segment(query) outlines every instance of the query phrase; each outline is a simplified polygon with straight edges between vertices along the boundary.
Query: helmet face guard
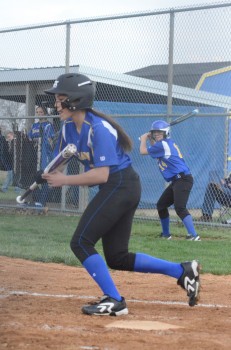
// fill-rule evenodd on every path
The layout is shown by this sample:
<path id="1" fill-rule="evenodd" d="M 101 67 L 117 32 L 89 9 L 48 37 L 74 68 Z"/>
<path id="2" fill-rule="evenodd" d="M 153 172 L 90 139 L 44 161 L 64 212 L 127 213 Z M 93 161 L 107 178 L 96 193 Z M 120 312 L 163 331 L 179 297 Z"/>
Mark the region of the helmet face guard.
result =
<path id="1" fill-rule="evenodd" d="M 164 132 L 163 133 L 164 138 L 168 138 L 169 136 L 170 128 L 170 124 L 162 120 L 158 120 L 154 122 L 153 122 L 151 126 L 151 130 L 150 131 L 152 139 L 156 140 L 155 139 L 154 132 L 156 131 L 160 132 Z"/>
<path id="2" fill-rule="evenodd" d="M 81 74 L 73 73 L 64 74 L 59 76 L 55 81 L 52 88 L 44 91 L 46 94 L 53 95 L 57 94 L 59 95 L 63 95 L 67 96 L 67 99 L 61 103 L 63 109 L 66 108 L 72 111 L 84 109 L 91 108 L 93 105 L 95 94 L 95 90 L 94 83 L 86 76 Z"/>

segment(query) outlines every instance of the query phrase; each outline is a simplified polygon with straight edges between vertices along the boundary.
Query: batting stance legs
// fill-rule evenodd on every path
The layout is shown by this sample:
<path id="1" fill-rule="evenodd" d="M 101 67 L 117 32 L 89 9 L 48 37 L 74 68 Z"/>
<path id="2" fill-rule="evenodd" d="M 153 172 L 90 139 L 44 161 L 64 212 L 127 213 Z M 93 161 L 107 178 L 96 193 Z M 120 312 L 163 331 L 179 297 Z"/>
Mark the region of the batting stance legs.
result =
<path id="1" fill-rule="evenodd" d="M 199 237 L 196 232 L 194 226 L 193 222 L 192 217 L 186 207 L 191 190 L 193 186 L 193 177 L 190 175 L 184 175 L 180 178 L 175 180 L 171 182 L 171 183 L 165 190 L 159 199 L 157 203 L 157 208 L 161 223 L 162 227 L 162 236 L 169 237 L 171 238 L 171 235 L 169 227 L 169 213 L 168 208 L 172 205 L 174 205 L 175 210 L 177 214 L 182 221 L 187 231 L 189 237 L 195 240 Z"/>
<path id="2" fill-rule="evenodd" d="M 138 175 L 130 167 L 126 169 L 110 175 L 107 183 L 100 186 L 99 191 L 87 207 L 80 221 L 71 241 L 71 249 L 82 264 L 101 289 L 104 295 L 100 303 L 90 306 L 84 306 L 82 310 L 87 314 L 100 314 L 121 315 L 129 313 L 124 299 L 120 294 L 114 283 L 108 270 L 107 265 L 112 269 L 120 270 L 135 271 L 145 273 L 158 273 L 170 276 L 176 278 L 180 286 L 186 290 L 189 297 L 189 305 L 193 306 L 197 303 L 199 295 L 199 267 L 197 261 L 183 263 L 181 264 L 159 259 L 142 253 L 133 253 L 128 250 L 130 236 L 131 232 L 132 220 L 140 199 L 141 188 Z M 101 237 L 107 266 L 104 260 L 98 253 L 95 246 Z M 190 279 L 192 285 L 187 286 L 183 283 L 186 277 Z"/>

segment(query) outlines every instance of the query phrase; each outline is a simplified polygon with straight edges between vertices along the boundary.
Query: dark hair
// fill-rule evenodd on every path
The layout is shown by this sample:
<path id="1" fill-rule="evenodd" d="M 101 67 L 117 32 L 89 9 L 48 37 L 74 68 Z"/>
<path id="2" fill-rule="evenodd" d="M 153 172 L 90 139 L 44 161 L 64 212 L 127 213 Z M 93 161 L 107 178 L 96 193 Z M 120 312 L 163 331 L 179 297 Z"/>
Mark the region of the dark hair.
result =
<path id="1" fill-rule="evenodd" d="M 48 114 L 48 111 L 46 107 L 42 105 L 38 105 L 36 108 L 36 113 L 37 111 L 37 109 L 40 108 L 43 110 L 45 116 L 49 115 Z"/>
<path id="2" fill-rule="evenodd" d="M 124 151 L 129 152 L 132 150 L 133 146 L 132 140 L 131 139 L 126 133 L 120 125 L 111 117 L 103 113 L 91 108 L 88 109 L 88 110 L 95 115 L 96 115 L 102 118 L 112 125 L 117 131 L 118 133 L 118 140 L 120 145 Z"/>

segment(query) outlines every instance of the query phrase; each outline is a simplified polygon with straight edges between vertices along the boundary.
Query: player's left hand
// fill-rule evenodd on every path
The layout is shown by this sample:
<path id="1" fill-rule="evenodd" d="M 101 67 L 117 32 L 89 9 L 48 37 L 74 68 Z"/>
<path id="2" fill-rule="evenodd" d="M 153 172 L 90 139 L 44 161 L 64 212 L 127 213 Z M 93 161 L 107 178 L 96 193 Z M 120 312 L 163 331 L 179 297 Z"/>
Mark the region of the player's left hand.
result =
<path id="1" fill-rule="evenodd" d="M 43 179 L 47 180 L 49 186 L 52 187 L 60 187 L 66 184 L 66 180 L 67 176 L 59 171 L 55 171 L 50 173 L 44 174 L 42 176 Z"/>
<path id="2" fill-rule="evenodd" d="M 43 170 L 39 170 L 41 171 L 37 171 L 36 175 L 35 180 L 37 184 L 43 184 L 47 182 L 42 176 L 43 172 Z"/>

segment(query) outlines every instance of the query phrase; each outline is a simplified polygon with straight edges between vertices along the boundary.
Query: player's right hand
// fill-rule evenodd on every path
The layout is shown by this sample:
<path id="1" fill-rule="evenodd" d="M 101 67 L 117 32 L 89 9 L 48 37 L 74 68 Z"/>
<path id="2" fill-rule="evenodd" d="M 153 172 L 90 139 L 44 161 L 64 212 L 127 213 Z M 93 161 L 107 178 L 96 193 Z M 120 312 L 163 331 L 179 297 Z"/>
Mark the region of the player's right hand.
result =
<path id="1" fill-rule="evenodd" d="M 66 184 L 67 184 L 66 178 L 67 180 L 68 176 L 67 176 L 61 172 L 57 170 L 54 171 L 50 173 L 47 173 L 42 175 L 43 179 L 47 179 L 44 181 L 47 181 L 49 186 L 52 187 L 60 187 Z"/>
<path id="2" fill-rule="evenodd" d="M 150 133 L 146 133 L 144 134 L 139 137 L 140 141 L 147 141 L 150 137 Z"/>

